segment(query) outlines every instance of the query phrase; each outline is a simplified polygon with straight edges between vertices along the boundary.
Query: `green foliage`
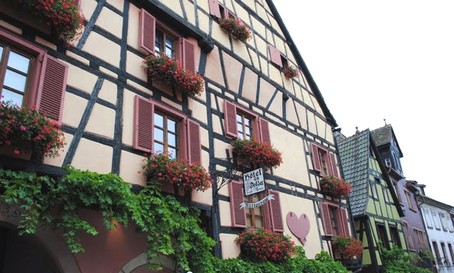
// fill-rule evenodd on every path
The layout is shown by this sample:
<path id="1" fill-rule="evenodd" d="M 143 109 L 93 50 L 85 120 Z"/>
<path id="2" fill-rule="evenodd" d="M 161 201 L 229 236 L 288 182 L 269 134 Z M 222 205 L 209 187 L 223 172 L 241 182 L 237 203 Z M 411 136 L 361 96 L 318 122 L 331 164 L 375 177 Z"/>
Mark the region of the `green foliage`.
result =
<path id="1" fill-rule="evenodd" d="M 147 185 L 137 196 L 131 192 L 131 185 L 123 181 L 117 174 L 99 174 L 94 172 L 78 170 L 72 167 L 66 167 L 67 173 L 58 184 L 51 178 L 25 172 L 17 172 L 0 169 L 0 200 L 8 204 L 19 206 L 22 210 L 20 223 L 18 227 L 21 234 L 34 234 L 39 224 L 50 224 L 63 231 L 64 239 L 72 252 L 79 253 L 85 251 L 77 236 L 80 231 L 95 235 L 99 232 L 87 221 L 79 218 L 79 208 L 97 209 L 102 215 L 104 224 L 107 229 L 114 228 L 116 222 L 126 225 L 130 222 L 134 223 L 140 230 L 147 233 L 149 247 L 147 251 L 149 264 L 153 268 L 159 268 L 159 254 L 166 255 L 174 255 L 179 269 L 201 268 L 214 269 L 208 262 L 212 257 L 211 250 L 215 243 L 200 227 L 199 211 L 185 206 L 172 196 L 162 195 L 154 184 Z"/>
<path id="2" fill-rule="evenodd" d="M 400 248 L 394 246 L 391 250 L 383 249 L 383 265 L 386 273 L 406 273 L 410 272 L 415 273 L 431 273 L 431 271 L 427 269 L 418 267 L 410 262 L 412 258 L 412 256 L 404 250 Z"/>
<path id="3" fill-rule="evenodd" d="M 214 257 L 212 262 L 214 265 L 215 271 L 205 270 L 197 271 L 203 273 L 279 273 L 347 273 L 348 271 L 338 262 L 333 260 L 327 252 L 323 251 L 315 256 L 317 257 L 313 260 L 307 258 L 302 247 L 296 247 L 295 255 L 285 262 L 277 264 L 270 262 L 260 262 L 246 261 L 239 258 L 222 260 Z"/>

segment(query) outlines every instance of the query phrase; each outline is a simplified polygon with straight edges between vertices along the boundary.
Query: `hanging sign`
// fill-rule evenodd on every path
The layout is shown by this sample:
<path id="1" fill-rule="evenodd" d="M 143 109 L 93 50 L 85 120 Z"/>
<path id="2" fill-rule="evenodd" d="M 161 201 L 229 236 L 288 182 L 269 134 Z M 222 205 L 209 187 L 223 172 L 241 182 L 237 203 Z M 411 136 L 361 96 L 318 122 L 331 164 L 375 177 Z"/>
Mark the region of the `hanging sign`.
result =
<path id="1" fill-rule="evenodd" d="M 243 174 L 243 180 L 244 190 L 245 196 L 249 196 L 258 193 L 262 192 L 266 190 L 264 176 L 263 172 L 263 168 L 259 168 L 254 170 L 253 170 Z"/>
<path id="2" fill-rule="evenodd" d="M 260 207 L 264 205 L 266 203 L 271 200 L 274 200 L 274 195 L 270 194 L 269 195 L 258 201 L 253 203 L 250 203 L 244 202 L 240 204 L 240 208 L 247 208 L 247 209 Z"/>

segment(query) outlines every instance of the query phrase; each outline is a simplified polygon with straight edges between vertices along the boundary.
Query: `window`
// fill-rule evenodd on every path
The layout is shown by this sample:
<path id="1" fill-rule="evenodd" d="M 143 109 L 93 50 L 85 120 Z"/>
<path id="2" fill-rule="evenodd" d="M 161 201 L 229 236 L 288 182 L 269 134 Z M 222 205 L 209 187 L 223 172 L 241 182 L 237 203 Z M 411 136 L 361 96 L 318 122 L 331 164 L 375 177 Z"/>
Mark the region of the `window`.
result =
<path id="1" fill-rule="evenodd" d="M 441 242 L 441 244 L 440 244 L 443 256 L 442 257 L 442 263 L 447 264 L 449 263 L 449 259 L 447 257 L 446 252 L 445 243 Z"/>
<path id="2" fill-rule="evenodd" d="M 433 221 L 434 221 L 435 227 L 437 229 L 441 229 L 440 219 L 437 215 L 436 210 L 435 212 L 432 208 L 431 210 L 431 213 Z"/>
<path id="3" fill-rule="evenodd" d="M 398 230 L 397 227 L 393 226 L 390 226 L 389 228 L 390 230 L 391 240 L 393 244 L 394 245 L 400 248 L 401 248 L 401 243 Z"/>
<path id="4" fill-rule="evenodd" d="M 453 262 L 454 264 L 454 254 L 452 246 L 449 242 L 448 244 L 448 249 L 452 264 Z"/>
<path id="5" fill-rule="evenodd" d="M 134 134 L 133 148 L 149 153 L 154 152 L 170 152 L 174 158 L 186 160 L 191 163 L 201 163 L 200 126 L 196 123 L 188 118 L 183 114 L 166 106 L 139 96 L 135 96 Z"/>
<path id="6" fill-rule="evenodd" d="M 389 189 L 387 187 L 383 187 L 383 193 L 385 201 L 386 202 L 390 202 L 389 196 L 388 193 Z"/>
<path id="7" fill-rule="evenodd" d="M 412 211 L 416 211 L 416 209 L 414 203 L 412 199 L 412 195 L 411 194 L 408 190 L 404 189 L 404 194 L 405 192 L 406 199 L 409 209 L 414 210 Z"/>
<path id="8" fill-rule="evenodd" d="M 141 9 L 140 16 L 140 25 L 139 46 L 144 53 L 162 53 L 177 60 L 181 63 L 183 68 L 187 71 L 195 72 L 195 46 L 188 40 L 182 37 L 167 27 L 156 20 L 153 16 L 143 9 Z"/>
<path id="9" fill-rule="evenodd" d="M 370 186 L 371 190 L 371 194 L 374 199 L 378 199 L 377 191 L 376 188 L 376 184 L 371 182 Z"/>
<path id="10" fill-rule="evenodd" d="M 281 210 L 279 192 L 272 190 L 268 190 L 266 195 L 272 194 L 275 200 L 270 200 L 257 209 L 245 209 L 241 204 L 245 202 L 256 202 L 265 197 L 264 194 L 253 196 L 249 199 L 245 199 L 244 196 L 243 183 L 239 181 L 232 181 L 229 185 L 230 204 L 232 221 L 232 226 L 244 228 L 249 227 L 264 227 L 276 232 L 284 232 L 284 227 Z"/>
<path id="11" fill-rule="evenodd" d="M 289 66 L 289 62 L 287 58 L 275 47 L 271 45 L 268 45 L 268 49 L 271 63 L 272 63 L 279 68 L 283 68 L 282 69 L 290 67 Z"/>
<path id="12" fill-rule="evenodd" d="M 403 220 L 402 225 L 403 231 L 408 244 L 408 248 L 411 250 L 413 250 L 415 249 L 414 245 L 414 241 L 413 241 L 415 237 L 410 235 L 407 222 L 404 222 Z"/>
<path id="13" fill-rule="evenodd" d="M 232 18 L 237 19 L 237 18 L 234 13 L 229 10 L 224 6 L 220 4 L 218 0 L 209 0 L 209 6 L 210 14 L 214 16 L 215 18 L 220 19 Z"/>
<path id="14" fill-rule="evenodd" d="M 433 251 L 435 254 L 435 260 L 436 264 L 442 264 L 442 260 L 440 256 L 440 254 L 437 243 L 438 242 L 432 241 L 432 245 Z"/>
<path id="15" fill-rule="evenodd" d="M 417 240 L 419 248 L 420 247 L 425 246 L 427 244 L 426 241 L 426 237 L 425 232 L 419 229 L 413 228 L 413 232 L 414 234 L 413 238 L 416 240 Z"/>
<path id="16" fill-rule="evenodd" d="M 428 228 L 433 228 L 433 226 L 434 226 L 432 217 L 428 209 L 426 208 L 422 208 L 424 216 L 425 221 Z"/>
<path id="17" fill-rule="evenodd" d="M 387 234 L 385 225 L 377 223 L 376 225 L 377 229 L 378 237 L 379 241 L 383 244 L 383 246 L 389 249 L 389 242 Z"/>
<path id="18" fill-rule="evenodd" d="M 264 227 L 265 222 L 264 215 L 265 215 L 263 206 L 259 207 L 246 209 L 246 216 L 247 226 L 249 227 L 260 228 Z M 262 194 L 256 194 L 246 198 L 245 201 L 249 203 L 253 203 L 258 202 L 261 198 L 266 197 Z"/>
<path id="19" fill-rule="evenodd" d="M 448 225 L 446 216 L 444 212 L 439 212 L 439 214 L 441 225 L 444 231 L 447 231 L 448 229 Z"/>
<path id="20" fill-rule="evenodd" d="M 348 227 L 347 212 L 345 208 L 341 208 L 337 205 L 328 202 L 324 202 L 320 204 L 321 210 L 321 215 L 325 231 L 325 235 L 330 236 L 334 236 L 343 235 L 348 236 L 349 234 Z"/>
<path id="21" fill-rule="evenodd" d="M 61 121 L 62 109 L 64 96 L 66 85 L 67 69 L 67 65 L 52 57 L 46 54 L 44 50 L 6 31 L 0 29 L 0 94 L 4 101 L 11 101 L 19 106 L 24 106 L 33 107 L 49 117 L 59 122 Z"/>
<path id="22" fill-rule="evenodd" d="M 321 176 L 331 175 L 339 177 L 339 175 L 337 169 L 335 155 L 319 145 L 314 143 L 311 143 L 311 147 L 313 166 L 314 170 L 318 171 L 319 172 Z"/>
<path id="23" fill-rule="evenodd" d="M 236 105 L 226 100 L 224 103 L 224 108 L 225 130 L 226 135 L 231 138 L 248 139 L 252 138 L 257 141 L 262 142 L 271 143 L 270 141 L 269 126 L 267 122 L 261 118 L 255 113 L 251 111 Z"/>

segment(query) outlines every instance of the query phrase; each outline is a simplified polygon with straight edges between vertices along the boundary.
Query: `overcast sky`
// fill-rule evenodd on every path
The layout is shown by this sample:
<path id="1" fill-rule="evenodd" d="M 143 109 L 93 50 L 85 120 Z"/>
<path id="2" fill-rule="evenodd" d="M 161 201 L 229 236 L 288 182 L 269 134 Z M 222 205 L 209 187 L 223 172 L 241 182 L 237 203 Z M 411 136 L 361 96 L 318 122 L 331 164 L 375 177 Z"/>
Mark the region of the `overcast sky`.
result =
<path id="1" fill-rule="evenodd" d="M 357 0 L 274 0 L 275 4 L 334 117 L 345 136 L 352 136 L 357 125 L 360 131 L 368 128 L 372 130 L 387 124 L 391 124 L 403 154 L 402 163 L 405 176 L 410 180 L 414 180 L 426 185 L 426 194 L 432 198 L 454 206 L 454 176 L 451 172 L 454 168 L 453 120 L 454 116 L 453 94 L 454 90 L 454 0 L 383 0 L 379 1 Z"/>

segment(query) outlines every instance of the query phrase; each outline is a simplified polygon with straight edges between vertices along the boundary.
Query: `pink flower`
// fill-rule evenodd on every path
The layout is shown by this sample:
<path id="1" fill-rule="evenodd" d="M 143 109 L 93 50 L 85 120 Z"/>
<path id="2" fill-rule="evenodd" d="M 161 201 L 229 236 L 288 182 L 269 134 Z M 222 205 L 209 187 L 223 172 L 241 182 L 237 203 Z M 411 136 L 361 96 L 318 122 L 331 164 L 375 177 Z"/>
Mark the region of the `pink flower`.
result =
<path id="1" fill-rule="evenodd" d="M 20 153 L 20 151 L 16 149 L 12 152 L 14 152 L 14 154 L 19 155 Z"/>
<path id="2" fill-rule="evenodd" d="M 21 131 L 27 131 L 27 128 L 21 125 L 20 128 Z"/>

